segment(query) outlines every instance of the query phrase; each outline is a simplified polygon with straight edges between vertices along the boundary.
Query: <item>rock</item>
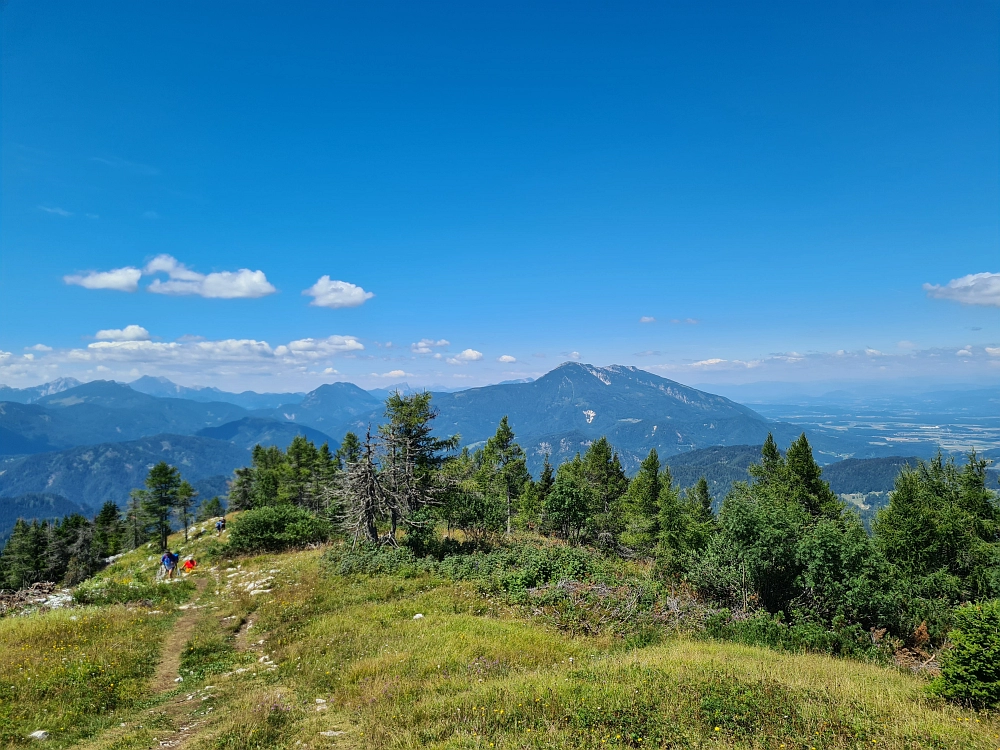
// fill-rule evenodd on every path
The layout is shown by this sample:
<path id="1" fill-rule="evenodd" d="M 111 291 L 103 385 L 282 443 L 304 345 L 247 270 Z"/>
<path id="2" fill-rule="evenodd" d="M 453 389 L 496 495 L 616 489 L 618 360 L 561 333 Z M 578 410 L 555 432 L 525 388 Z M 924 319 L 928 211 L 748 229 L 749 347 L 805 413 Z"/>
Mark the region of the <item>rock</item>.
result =
<path id="1" fill-rule="evenodd" d="M 413 615 L 413 619 L 415 620 L 424 618 L 424 615 L 420 613 Z"/>
<path id="2" fill-rule="evenodd" d="M 319 736 L 330 737 L 334 737 L 341 736 L 347 733 L 343 731 L 337 731 L 329 730 L 327 731 L 321 731 Z"/>
<path id="3" fill-rule="evenodd" d="M 29 738 L 33 740 L 43 741 L 48 739 L 49 735 L 48 731 L 42 730 L 37 730 L 28 735 Z"/>
<path id="4" fill-rule="evenodd" d="M 320 698 L 316 698 L 315 701 L 318 704 L 325 704 L 327 701 L 324 699 Z"/>
<path id="5" fill-rule="evenodd" d="M 174 682 L 177 683 L 183 682 L 183 677 L 179 676 L 180 677 L 175 678 Z"/>

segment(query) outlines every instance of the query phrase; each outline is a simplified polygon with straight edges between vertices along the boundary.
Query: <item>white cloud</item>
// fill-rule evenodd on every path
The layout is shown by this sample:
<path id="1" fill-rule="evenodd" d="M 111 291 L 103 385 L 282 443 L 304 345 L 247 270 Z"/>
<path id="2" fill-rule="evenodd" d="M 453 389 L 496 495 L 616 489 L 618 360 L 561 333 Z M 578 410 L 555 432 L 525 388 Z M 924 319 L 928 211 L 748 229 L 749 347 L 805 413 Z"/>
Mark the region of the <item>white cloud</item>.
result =
<path id="1" fill-rule="evenodd" d="M 340 353 L 364 350 L 364 346 L 353 336 L 332 335 L 322 339 L 307 338 L 293 341 L 286 345 L 278 346 L 274 351 L 275 355 L 281 357 L 289 356 L 310 359 L 318 359 L 332 356 Z"/>
<path id="2" fill-rule="evenodd" d="M 52 347 L 39 343 L 32 346 L 26 347 L 25 346 L 25 350 L 35 351 L 40 352 L 49 352 L 53 351 Z"/>
<path id="3" fill-rule="evenodd" d="M 692 363 L 691 367 L 701 367 L 712 366 L 722 364 L 727 362 L 727 360 L 718 358 L 712 358 L 703 360 Z"/>
<path id="4" fill-rule="evenodd" d="M 326 367 L 322 372 L 327 375 L 340 375 L 339 371 L 331 367 Z"/>
<path id="5" fill-rule="evenodd" d="M 0 361 L 4 361 L 12 356 L 12 353 L 1 350 L 0 351 Z"/>
<path id="6" fill-rule="evenodd" d="M 573 360 L 578 360 L 582 357 L 578 351 L 571 351 L 568 356 Z"/>
<path id="7" fill-rule="evenodd" d="M 450 364 L 457 365 L 465 364 L 470 362 L 482 360 L 483 356 L 482 352 L 477 351 L 473 349 L 465 349 L 454 357 L 450 357 L 445 361 Z"/>
<path id="8" fill-rule="evenodd" d="M 408 373 L 401 369 L 397 369 L 384 373 L 380 374 L 376 373 L 371 373 L 372 377 L 383 378 L 389 378 L 412 377 L 412 373 Z"/>
<path id="9" fill-rule="evenodd" d="M 923 284 L 923 288 L 927 293 L 929 297 L 954 301 L 967 305 L 1000 307 L 1000 273 L 978 273 L 964 276 L 953 280 L 944 285 Z"/>
<path id="10" fill-rule="evenodd" d="M 29 353 L 22 355 L 23 359 L 31 361 L 34 360 L 34 354 Z"/>
<path id="11" fill-rule="evenodd" d="M 38 209 L 51 214 L 60 216 L 65 218 L 73 216 L 73 213 L 58 207 L 51 207 L 40 205 L 39 204 Z"/>
<path id="12" fill-rule="evenodd" d="M 169 281 L 155 279 L 147 289 L 153 293 L 173 295 L 196 295 L 207 298 L 231 299 L 242 298 L 259 298 L 278 291 L 267 280 L 263 271 L 254 271 L 244 268 L 234 272 L 227 271 L 202 274 L 191 270 L 171 256 L 163 253 L 148 263 L 144 270 L 144 274 L 168 273 Z"/>
<path id="13" fill-rule="evenodd" d="M 410 347 L 412 352 L 419 354 L 430 354 L 433 348 L 440 348 L 449 346 L 450 342 L 445 339 L 434 340 L 432 339 L 424 338 L 418 342 L 412 343 Z"/>
<path id="14" fill-rule="evenodd" d="M 966 346 L 956 352 L 956 356 L 965 357 L 970 357 L 974 355 L 971 350 L 972 346 Z"/>
<path id="15" fill-rule="evenodd" d="M 136 291 L 142 273 L 138 268 L 130 267 L 124 267 L 104 272 L 91 271 L 84 274 L 78 274 L 64 276 L 64 283 L 72 285 L 77 285 L 89 289 L 107 289 L 128 292 Z"/>
<path id="16" fill-rule="evenodd" d="M 362 305 L 375 294 L 366 291 L 361 287 L 348 282 L 337 280 L 331 280 L 328 275 L 324 275 L 311 287 L 303 291 L 302 295 L 314 297 L 311 306 L 327 307 L 332 309 L 355 307 Z"/>
<path id="17" fill-rule="evenodd" d="M 985 350 L 988 355 L 994 357 L 1000 357 L 1000 347 L 985 347 Z"/>
<path id="18" fill-rule="evenodd" d="M 122 329 L 103 329 L 98 331 L 95 335 L 95 339 L 110 341 L 129 341 L 148 340 L 150 337 L 148 330 L 141 326 L 137 325 L 129 325 Z"/>
<path id="19" fill-rule="evenodd" d="M 517 361 L 515 357 L 510 355 L 503 355 L 498 357 L 497 361 L 503 363 L 507 364 L 514 363 Z"/>
<path id="20" fill-rule="evenodd" d="M 645 324 L 652 323 L 656 321 L 655 317 L 649 316 L 643 316 L 639 318 L 639 322 Z"/>

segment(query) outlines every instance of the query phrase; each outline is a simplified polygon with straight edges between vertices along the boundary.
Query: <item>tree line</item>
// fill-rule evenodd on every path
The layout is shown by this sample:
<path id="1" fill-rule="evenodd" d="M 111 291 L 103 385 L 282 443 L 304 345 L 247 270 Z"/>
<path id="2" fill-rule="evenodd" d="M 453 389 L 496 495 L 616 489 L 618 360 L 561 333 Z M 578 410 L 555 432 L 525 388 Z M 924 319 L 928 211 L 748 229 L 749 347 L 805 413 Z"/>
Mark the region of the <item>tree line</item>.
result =
<path id="1" fill-rule="evenodd" d="M 106 501 L 92 520 L 80 514 L 72 514 L 57 520 L 17 521 L 0 555 L 0 589 L 17 590 L 45 580 L 73 585 L 86 579 L 102 568 L 108 559 L 153 540 L 164 550 L 174 522 L 186 531 L 192 521 L 203 521 L 222 514 L 225 508 L 217 496 L 195 505 L 196 493 L 189 483 L 183 480 L 178 469 L 160 461 L 149 471 L 143 488 L 133 490 L 124 512 L 112 501 Z"/>
<path id="2" fill-rule="evenodd" d="M 652 449 L 634 477 L 628 478 L 612 445 L 603 437 L 555 468 L 545 459 L 537 479 L 528 473 L 525 454 L 505 416 L 483 445 L 458 451 L 459 436 L 440 437 L 432 430 L 436 415 L 429 392 L 388 397 L 383 425 L 360 436 L 349 432 L 335 452 L 299 436 L 285 449 L 256 446 L 250 466 L 236 470 L 229 492 L 230 509 L 247 511 L 232 526 L 234 549 L 270 549 L 322 540 L 333 531 L 353 544 L 407 545 L 419 556 L 486 544 L 522 530 L 599 548 L 604 554 L 652 561 L 653 572 L 665 580 L 684 580 L 707 601 L 738 611 L 766 611 L 783 622 L 819 627 L 834 632 L 889 632 L 905 637 L 923 624 L 933 639 L 943 639 L 955 605 L 1000 596 L 1000 509 L 996 493 L 986 487 L 988 462 L 973 453 L 963 465 L 940 457 L 901 470 L 888 506 L 878 513 L 870 532 L 829 487 L 804 434 L 782 453 L 770 435 L 746 481 L 736 483 L 715 514 L 706 479 L 680 488 Z M 195 495 L 176 470 L 162 463 L 151 470 L 144 489 L 133 492 L 124 516 L 107 504 L 93 523 L 75 517 L 56 524 L 19 523 L 0 560 L 5 587 L 43 579 L 76 580 L 92 568 L 94 561 L 153 539 L 163 548 L 172 524 L 187 529 Z"/>
<path id="3" fill-rule="evenodd" d="M 556 468 L 546 458 L 537 480 L 526 470 L 526 457 L 505 417 L 493 436 L 478 448 L 456 452 L 458 437 L 435 437 L 430 393 L 389 396 L 383 425 L 361 437 L 349 432 L 335 455 L 316 449 L 300 437 L 284 452 L 272 448 L 255 450 L 253 465 L 238 472 L 230 497 L 235 507 L 247 509 L 289 502 L 323 515 L 353 543 L 404 544 L 423 556 L 457 536 L 472 544 L 524 530 L 596 547 L 608 554 L 651 560 L 658 575 L 687 582 L 709 601 L 735 610 L 767 611 L 783 621 L 836 629 L 886 630 L 905 638 L 922 624 L 938 642 L 945 635 L 955 605 L 1000 596 L 1000 507 L 996 493 L 987 488 L 987 461 L 973 453 L 963 465 L 940 457 L 901 469 L 888 505 L 877 514 L 869 534 L 857 514 L 830 490 L 804 433 L 782 453 L 770 435 L 746 481 L 736 483 L 715 514 L 706 479 L 682 489 L 652 449 L 634 477 L 628 478 L 612 445 L 603 437 Z"/>

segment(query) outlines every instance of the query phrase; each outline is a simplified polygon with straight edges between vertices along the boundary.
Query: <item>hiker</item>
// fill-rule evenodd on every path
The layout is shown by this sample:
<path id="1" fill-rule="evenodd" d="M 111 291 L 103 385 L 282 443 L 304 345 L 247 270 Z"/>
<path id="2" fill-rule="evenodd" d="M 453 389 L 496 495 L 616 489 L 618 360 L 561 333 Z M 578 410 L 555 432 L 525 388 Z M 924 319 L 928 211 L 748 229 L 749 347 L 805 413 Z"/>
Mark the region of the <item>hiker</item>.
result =
<path id="1" fill-rule="evenodd" d="M 186 575 L 193 571 L 197 564 L 193 557 L 187 557 L 182 567 Z"/>
<path id="2" fill-rule="evenodd" d="M 220 536 L 223 531 L 224 533 L 226 526 L 226 522 L 225 517 L 220 517 L 217 521 L 215 525 L 217 536 Z"/>
<path id="3" fill-rule="evenodd" d="M 174 577 L 179 559 L 179 554 L 167 550 L 161 559 L 162 564 L 166 574 L 166 578 L 171 579 Z"/>

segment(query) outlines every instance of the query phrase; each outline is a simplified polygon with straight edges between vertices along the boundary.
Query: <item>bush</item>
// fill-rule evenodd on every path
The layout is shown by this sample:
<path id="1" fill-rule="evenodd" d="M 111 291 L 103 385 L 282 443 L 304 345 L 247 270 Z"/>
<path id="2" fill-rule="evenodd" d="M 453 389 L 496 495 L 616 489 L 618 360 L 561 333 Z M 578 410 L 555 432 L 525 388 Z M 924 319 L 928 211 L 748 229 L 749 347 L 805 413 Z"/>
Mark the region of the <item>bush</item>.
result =
<path id="1" fill-rule="evenodd" d="M 236 553 L 278 552 L 328 540 L 331 532 L 330 523 L 299 507 L 290 505 L 277 505 L 257 508 L 243 512 L 230 525 L 229 551 Z"/>
<path id="2" fill-rule="evenodd" d="M 930 692 L 955 702 L 980 708 L 990 707 L 1000 704 L 1000 600 L 991 600 L 972 604 L 967 604 L 956 609 L 954 616 L 955 627 L 949 635 L 952 647 L 945 652 L 942 661 L 942 674 L 930 686 Z"/>

